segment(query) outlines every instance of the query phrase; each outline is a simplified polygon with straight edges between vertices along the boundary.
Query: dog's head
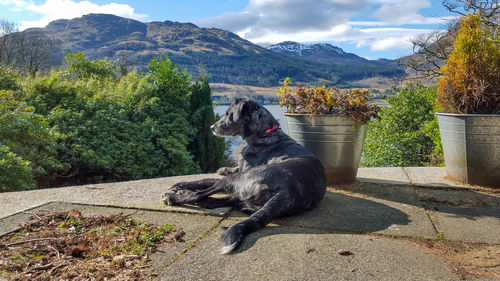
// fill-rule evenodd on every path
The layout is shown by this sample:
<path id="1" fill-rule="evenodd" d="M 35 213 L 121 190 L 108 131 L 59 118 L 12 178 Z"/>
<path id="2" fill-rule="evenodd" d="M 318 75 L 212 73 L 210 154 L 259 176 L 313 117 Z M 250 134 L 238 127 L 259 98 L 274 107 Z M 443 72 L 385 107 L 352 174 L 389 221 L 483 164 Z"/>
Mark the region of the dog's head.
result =
<path id="1" fill-rule="evenodd" d="M 218 136 L 234 136 L 238 135 L 246 138 L 250 136 L 264 137 L 279 128 L 279 124 L 269 111 L 254 101 L 246 98 L 238 98 L 231 104 L 223 117 L 213 125 L 211 127 L 214 134 Z"/>

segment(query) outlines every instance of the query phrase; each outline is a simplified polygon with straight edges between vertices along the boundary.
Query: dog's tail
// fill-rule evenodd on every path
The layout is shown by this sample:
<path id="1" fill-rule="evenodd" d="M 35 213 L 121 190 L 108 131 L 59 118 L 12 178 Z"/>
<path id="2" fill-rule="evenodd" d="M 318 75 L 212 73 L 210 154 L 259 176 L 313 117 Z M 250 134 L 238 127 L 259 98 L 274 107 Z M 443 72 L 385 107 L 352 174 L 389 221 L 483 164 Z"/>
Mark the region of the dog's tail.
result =
<path id="1" fill-rule="evenodd" d="M 242 243 L 244 238 L 247 234 L 249 230 L 246 226 L 244 221 L 231 226 L 231 227 L 223 234 L 221 238 L 226 245 L 220 249 L 220 253 L 223 254 L 228 254 L 235 250 Z"/>
<path id="2" fill-rule="evenodd" d="M 220 253 L 224 255 L 231 253 L 233 250 L 237 248 L 238 244 L 235 242 L 231 244 L 232 245 L 225 246 L 220 249 Z"/>

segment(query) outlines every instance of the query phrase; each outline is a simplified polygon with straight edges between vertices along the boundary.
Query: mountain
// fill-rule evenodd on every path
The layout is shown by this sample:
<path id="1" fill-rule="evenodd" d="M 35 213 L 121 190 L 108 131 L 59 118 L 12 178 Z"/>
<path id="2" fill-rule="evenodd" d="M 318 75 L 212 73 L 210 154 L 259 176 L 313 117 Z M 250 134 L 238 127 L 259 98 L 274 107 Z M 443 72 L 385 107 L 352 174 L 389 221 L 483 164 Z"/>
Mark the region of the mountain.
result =
<path id="1" fill-rule="evenodd" d="M 280 54 L 254 44 L 228 31 L 214 28 L 201 28 L 191 23 L 182 23 L 169 21 L 144 23 L 134 20 L 106 14 L 91 14 L 69 20 L 55 20 L 44 28 L 30 29 L 24 32 L 36 31 L 44 33 L 54 39 L 62 50 L 70 52 L 81 51 L 91 59 L 102 59 L 106 57 L 113 59 L 123 59 L 137 64 L 140 70 L 144 70 L 148 62 L 153 58 L 166 55 L 177 65 L 195 76 L 204 73 L 209 75 L 210 82 L 263 86 L 275 86 L 287 76 L 298 82 L 317 82 L 335 84 L 377 76 L 391 77 L 405 75 L 400 68 L 390 65 L 378 65 L 363 63 L 362 58 L 355 64 L 347 60 L 344 64 L 339 61 L 331 62 L 326 59 L 318 60 L 299 60 L 294 57 Z M 345 54 L 346 58 L 355 55 Z"/>
<path id="2" fill-rule="evenodd" d="M 329 64 L 350 65 L 396 65 L 394 60 L 383 59 L 375 60 L 368 60 L 351 53 L 347 53 L 340 48 L 332 45 L 328 43 L 306 44 L 290 41 L 285 41 L 277 44 L 268 46 L 267 49 L 275 52 L 281 54 L 306 60 Z"/>

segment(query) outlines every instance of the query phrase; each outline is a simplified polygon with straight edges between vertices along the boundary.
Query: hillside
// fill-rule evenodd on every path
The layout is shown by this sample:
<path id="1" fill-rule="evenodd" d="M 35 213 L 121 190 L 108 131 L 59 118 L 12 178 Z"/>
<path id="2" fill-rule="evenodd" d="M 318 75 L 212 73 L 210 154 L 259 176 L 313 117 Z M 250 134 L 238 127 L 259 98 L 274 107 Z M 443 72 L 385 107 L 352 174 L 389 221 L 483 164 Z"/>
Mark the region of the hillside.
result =
<path id="1" fill-rule="evenodd" d="M 193 24 L 167 21 L 145 23 L 112 15 L 100 14 L 91 14 L 69 20 L 57 20 L 42 28 L 31 29 L 31 31 L 40 31 L 55 39 L 61 50 L 72 52 L 81 51 L 92 60 L 105 58 L 126 60 L 142 70 L 152 58 L 166 55 L 176 64 L 185 69 L 194 76 L 204 73 L 210 75 L 210 82 L 259 86 L 275 86 L 286 77 L 290 77 L 295 81 L 312 83 L 320 81 L 329 84 L 336 84 L 373 77 L 404 77 L 404 71 L 392 65 L 378 65 L 361 61 L 355 64 L 348 62 L 321 60 L 322 61 L 300 60 L 293 57 L 280 54 L 251 43 L 228 31 L 214 28 L 200 28 Z"/>

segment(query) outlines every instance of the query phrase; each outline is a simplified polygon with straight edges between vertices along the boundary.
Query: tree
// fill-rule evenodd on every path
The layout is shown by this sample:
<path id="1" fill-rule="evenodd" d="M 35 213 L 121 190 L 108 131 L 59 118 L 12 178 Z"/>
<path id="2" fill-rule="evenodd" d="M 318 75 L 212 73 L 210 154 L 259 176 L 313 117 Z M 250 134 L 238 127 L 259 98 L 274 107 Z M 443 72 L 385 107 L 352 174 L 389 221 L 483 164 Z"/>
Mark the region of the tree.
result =
<path id="1" fill-rule="evenodd" d="M 389 107 L 382 108 L 380 115 L 381 119 L 377 121 L 370 121 L 368 133 L 364 144 L 361 165 L 364 166 L 383 166 L 382 167 L 393 166 L 399 167 L 403 166 L 419 166 L 433 164 L 440 164 L 442 161 L 442 151 L 437 123 L 435 114 L 436 110 L 436 87 L 427 87 L 420 85 L 411 85 L 405 88 L 397 90 L 398 95 L 392 98 L 388 99 Z"/>
<path id="2" fill-rule="evenodd" d="M 442 75 L 440 69 L 445 63 L 453 49 L 453 44 L 457 35 L 458 27 L 457 19 L 453 19 L 448 22 L 448 30 L 444 32 L 436 31 L 412 39 L 414 55 L 399 60 L 400 63 L 407 66 L 417 74 L 417 78 L 429 78 L 433 79 Z M 500 30 L 500 6 L 498 0 L 442 0 L 442 5 L 451 12 L 462 16 L 469 13 L 477 13 L 481 20 L 482 24 L 481 28 L 487 31 L 495 41 L 499 44 L 498 37 Z"/>
<path id="3" fill-rule="evenodd" d="M 224 139 L 215 137 L 210 128 L 210 127 L 216 120 L 211 99 L 211 90 L 206 76 L 201 82 L 197 82 L 191 86 L 191 93 L 189 102 L 190 106 L 190 120 L 191 125 L 194 129 L 194 136 L 188 147 L 190 151 L 193 155 L 195 160 L 198 164 L 203 172 L 211 172 L 215 171 L 222 166 L 224 161 L 225 143 Z"/>
<path id="4" fill-rule="evenodd" d="M 9 67 L 18 72 L 29 75 L 33 77 L 38 72 L 50 69 L 53 65 L 58 63 L 60 52 L 55 41 L 45 34 L 39 31 L 31 29 L 19 32 L 16 24 L 5 21 L 0 21 L 0 65 Z"/>
<path id="5" fill-rule="evenodd" d="M 438 80 L 438 92 L 437 101 L 445 112 L 453 113 L 476 114 L 489 114 L 500 113 L 500 44 L 496 43 L 497 38 L 491 38 L 492 34 L 481 28 L 481 20 L 479 13 L 466 15 L 462 18 L 461 27 L 458 32 L 454 46 L 454 50 L 446 61 L 446 65 L 442 66 L 441 70 L 443 74 Z"/>
<path id="6" fill-rule="evenodd" d="M 15 61 L 16 54 L 15 49 L 11 44 L 12 40 L 9 37 L 9 35 L 19 31 L 18 30 L 17 24 L 4 20 L 0 20 L 0 66 L 7 67 L 12 67 Z"/>

